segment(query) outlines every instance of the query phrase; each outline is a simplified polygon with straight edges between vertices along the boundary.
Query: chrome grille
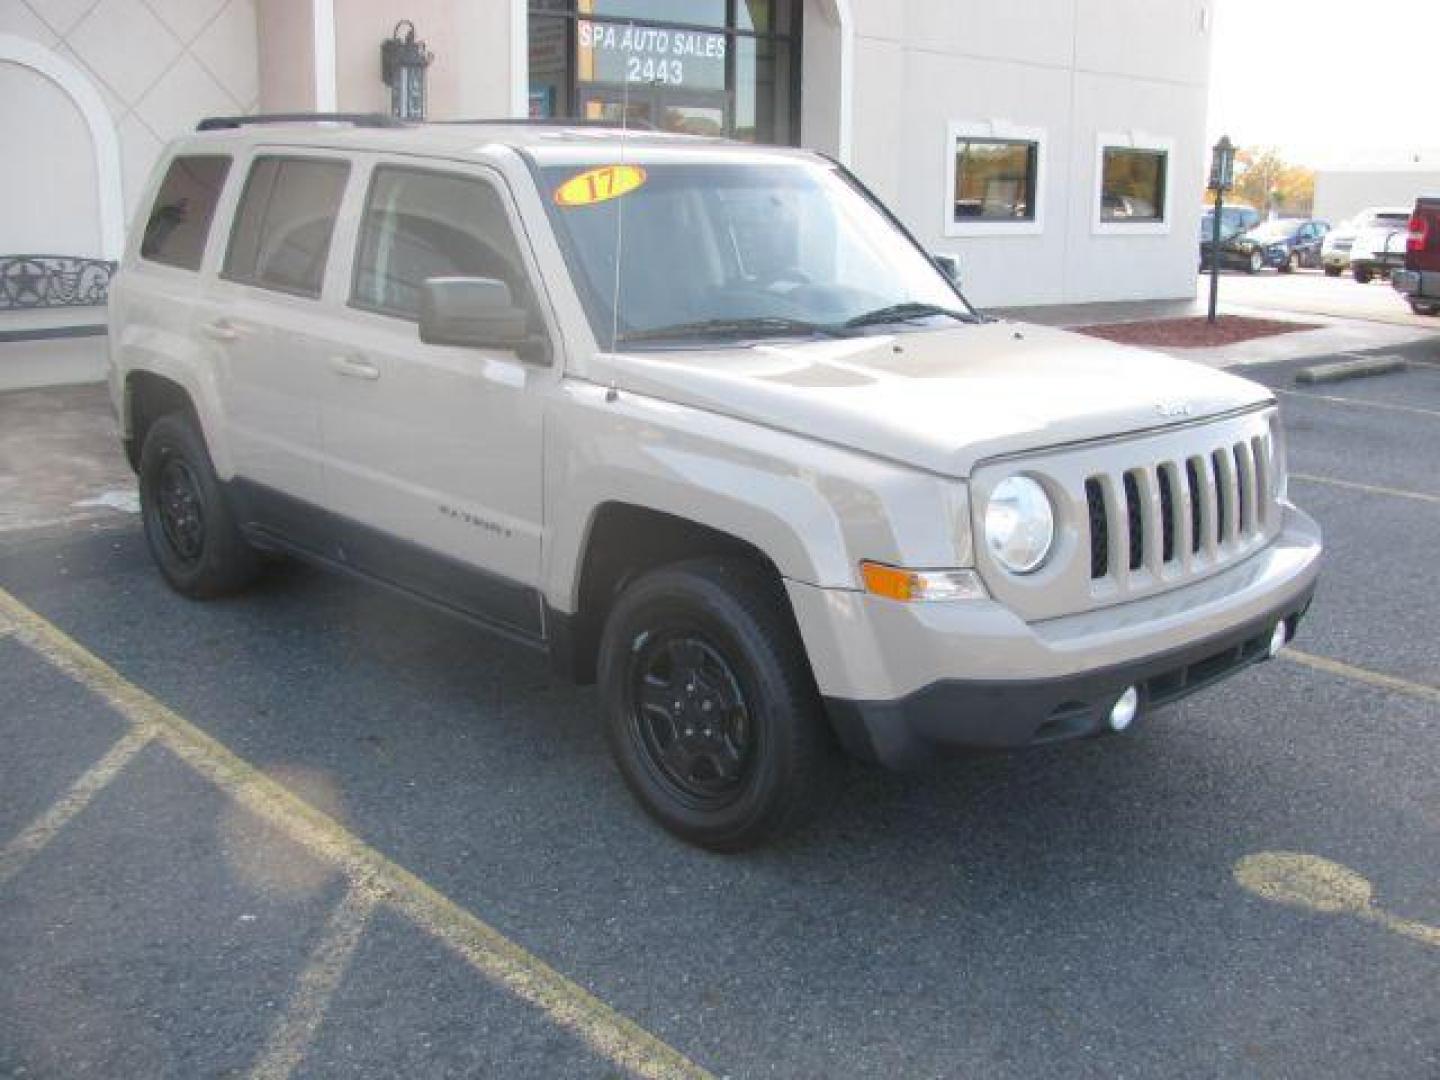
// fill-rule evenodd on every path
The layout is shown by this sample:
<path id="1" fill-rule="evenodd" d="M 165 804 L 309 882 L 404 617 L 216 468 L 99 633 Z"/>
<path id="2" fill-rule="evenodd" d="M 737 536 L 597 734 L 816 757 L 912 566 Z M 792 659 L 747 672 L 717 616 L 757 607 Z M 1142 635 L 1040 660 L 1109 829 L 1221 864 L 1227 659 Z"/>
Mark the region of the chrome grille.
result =
<path id="1" fill-rule="evenodd" d="M 1263 536 L 1267 523 L 1272 472 L 1269 437 L 1257 435 L 1176 460 L 1161 461 L 1125 469 L 1118 475 L 1103 472 L 1084 479 L 1089 525 L 1090 577 L 1094 582 L 1109 578 L 1118 566 L 1130 574 L 1164 574 L 1167 569 L 1188 569 L 1202 562 L 1220 563 Z"/>

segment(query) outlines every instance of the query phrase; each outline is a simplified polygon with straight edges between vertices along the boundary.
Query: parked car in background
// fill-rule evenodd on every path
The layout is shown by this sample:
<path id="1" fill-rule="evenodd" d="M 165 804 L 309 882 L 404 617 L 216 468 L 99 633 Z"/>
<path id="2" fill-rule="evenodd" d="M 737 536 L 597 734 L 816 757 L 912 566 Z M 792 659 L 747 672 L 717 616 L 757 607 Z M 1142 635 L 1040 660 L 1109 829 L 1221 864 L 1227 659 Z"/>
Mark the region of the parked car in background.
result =
<path id="1" fill-rule="evenodd" d="M 1384 278 L 1389 276 L 1390 272 L 1403 266 L 1406 236 L 1409 228 L 1410 208 L 1392 207 L 1366 211 L 1355 219 L 1356 226 L 1354 239 L 1349 254 L 1348 267 L 1355 280 L 1363 284 L 1378 276 Z"/>
<path id="2" fill-rule="evenodd" d="M 1404 268 L 1392 272 L 1392 286 L 1405 296 L 1416 315 L 1440 315 L 1440 195 L 1419 197 L 1409 221 Z"/>
<path id="3" fill-rule="evenodd" d="M 1259 212 L 1253 208 L 1242 204 L 1223 206 L 1221 213 L 1221 231 L 1222 241 L 1245 232 L 1259 224 L 1260 218 Z M 1214 208 L 1205 208 L 1202 213 L 1198 235 L 1199 245 L 1199 264 L 1202 271 L 1208 268 L 1209 263 L 1208 254 L 1210 245 L 1213 241 Z"/>
<path id="4" fill-rule="evenodd" d="M 1321 245 L 1329 224 L 1321 220 L 1297 218 L 1268 221 L 1244 232 L 1222 237 L 1220 248 L 1220 265 L 1255 273 L 1267 267 L 1286 272 L 1302 267 L 1319 267 Z M 1209 265 L 1209 245 L 1202 237 L 1201 250 L 1201 268 Z"/>

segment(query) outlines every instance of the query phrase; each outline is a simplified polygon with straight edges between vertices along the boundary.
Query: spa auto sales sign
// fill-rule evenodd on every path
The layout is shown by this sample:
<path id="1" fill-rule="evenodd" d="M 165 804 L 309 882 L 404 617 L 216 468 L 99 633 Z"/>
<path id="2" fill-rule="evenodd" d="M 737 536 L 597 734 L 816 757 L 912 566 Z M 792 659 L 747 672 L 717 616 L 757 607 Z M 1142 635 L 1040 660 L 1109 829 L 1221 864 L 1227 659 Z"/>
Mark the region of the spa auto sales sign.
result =
<path id="1" fill-rule="evenodd" d="M 726 46 L 725 34 L 711 32 L 601 23 L 577 20 L 579 80 L 609 83 L 649 83 L 705 89 L 723 89 Z"/>

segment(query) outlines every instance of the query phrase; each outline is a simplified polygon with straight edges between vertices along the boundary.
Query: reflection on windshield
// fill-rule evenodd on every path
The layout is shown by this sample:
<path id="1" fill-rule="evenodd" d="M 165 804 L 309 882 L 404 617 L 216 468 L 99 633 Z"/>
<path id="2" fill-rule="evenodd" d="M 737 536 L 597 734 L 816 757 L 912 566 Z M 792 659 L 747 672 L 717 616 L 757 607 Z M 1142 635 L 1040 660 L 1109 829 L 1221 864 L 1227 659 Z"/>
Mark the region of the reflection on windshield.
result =
<path id="1" fill-rule="evenodd" d="M 546 166 L 540 170 L 549 212 L 598 341 L 609 344 L 613 328 L 620 340 L 826 335 L 873 324 L 916 326 L 976 317 L 933 263 L 836 170 L 812 162 L 687 164 L 643 161 L 643 181 L 618 196 L 571 198 L 557 191 L 572 192 L 587 166 Z M 623 224 L 618 312 L 611 312 L 616 284 L 617 226 Z"/>

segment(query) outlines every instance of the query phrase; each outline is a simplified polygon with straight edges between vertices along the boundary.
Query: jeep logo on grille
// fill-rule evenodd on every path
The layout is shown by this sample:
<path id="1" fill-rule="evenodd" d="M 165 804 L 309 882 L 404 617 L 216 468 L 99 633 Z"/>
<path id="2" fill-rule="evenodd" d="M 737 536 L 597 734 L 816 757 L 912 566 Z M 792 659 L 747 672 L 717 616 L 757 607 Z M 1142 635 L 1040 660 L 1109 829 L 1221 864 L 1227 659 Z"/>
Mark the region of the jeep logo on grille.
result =
<path id="1" fill-rule="evenodd" d="M 1158 402 L 1155 407 L 1160 416 L 1169 418 L 1187 416 L 1191 415 L 1192 411 L 1190 404 L 1183 402 Z"/>

